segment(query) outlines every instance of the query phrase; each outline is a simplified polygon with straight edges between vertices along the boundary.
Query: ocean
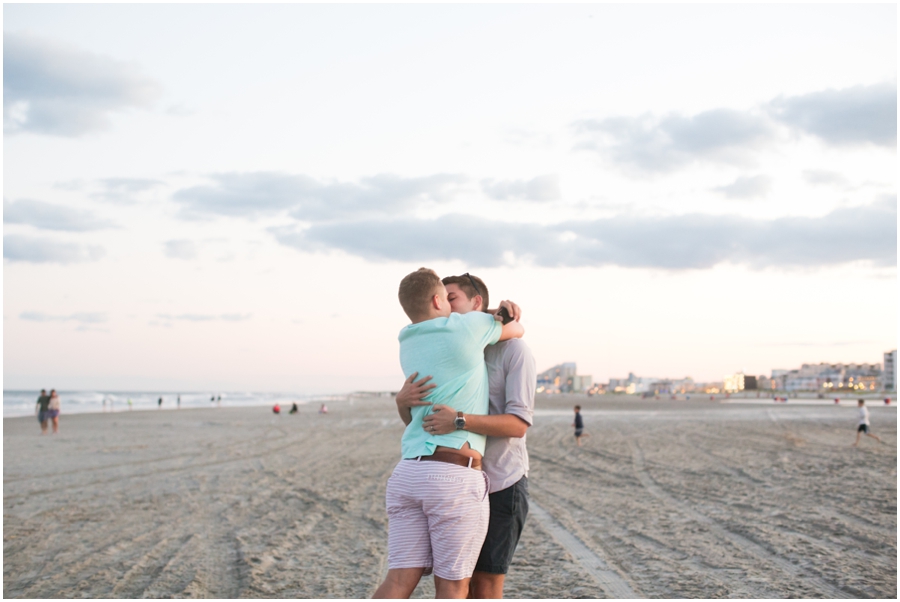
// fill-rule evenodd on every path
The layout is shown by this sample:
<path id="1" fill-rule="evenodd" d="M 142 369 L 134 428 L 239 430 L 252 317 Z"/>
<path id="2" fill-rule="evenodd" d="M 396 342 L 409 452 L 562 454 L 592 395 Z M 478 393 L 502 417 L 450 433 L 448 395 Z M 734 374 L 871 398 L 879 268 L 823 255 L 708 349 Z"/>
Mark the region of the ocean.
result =
<path id="1" fill-rule="evenodd" d="M 174 410 L 178 408 L 177 399 L 180 394 L 182 408 L 204 408 L 254 406 L 272 406 L 276 403 L 288 408 L 293 403 L 304 404 L 341 399 L 345 399 L 347 395 L 303 395 L 287 393 L 233 392 L 165 392 L 111 391 L 70 391 L 60 390 L 61 413 L 89 413 L 130 411 L 128 402 L 130 398 L 132 411 L 158 410 L 158 398 L 163 397 L 162 410 Z M 40 391 L 3 390 L 3 417 L 29 416 L 34 415 L 36 402 Z M 210 399 L 221 397 L 220 401 Z"/>

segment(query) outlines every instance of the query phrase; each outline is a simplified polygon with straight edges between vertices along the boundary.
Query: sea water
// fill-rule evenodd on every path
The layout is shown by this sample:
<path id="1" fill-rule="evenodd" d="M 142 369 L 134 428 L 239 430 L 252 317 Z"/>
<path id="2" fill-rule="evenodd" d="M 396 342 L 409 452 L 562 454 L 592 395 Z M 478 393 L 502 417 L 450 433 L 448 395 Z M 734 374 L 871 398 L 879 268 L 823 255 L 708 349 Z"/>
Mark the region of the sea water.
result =
<path id="1" fill-rule="evenodd" d="M 285 393 L 235 392 L 183 392 L 75 391 L 59 390 L 59 394 L 62 414 L 72 413 L 114 412 L 148 410 L 174 410 L 178 408 L 177 397 L 181 398 L 180 407 L 185 409 L 190 408 L 206 408 L 252 406 L 273 406 L 278 402 L 286 412 L 292 403 L 302 404 L 337 400 L 347 398 L 341 395 L 302 395 Z M 3 417 L 29 416 L 34 415 L 39 391 L 3 390 Z M 162 406 L 158 404 L 159 397 L 163 399 Z"/>

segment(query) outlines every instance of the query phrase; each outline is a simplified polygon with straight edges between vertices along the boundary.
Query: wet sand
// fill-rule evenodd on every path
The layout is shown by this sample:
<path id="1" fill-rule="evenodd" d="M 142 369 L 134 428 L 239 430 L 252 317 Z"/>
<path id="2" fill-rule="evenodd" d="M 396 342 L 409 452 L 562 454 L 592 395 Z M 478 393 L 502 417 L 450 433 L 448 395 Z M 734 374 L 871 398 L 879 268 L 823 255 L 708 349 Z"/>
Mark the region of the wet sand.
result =
<path id="1" fill-rule="evenodd" d="M 873 431 L 889 445 L 866 438 L 854 450 L 855 408 L 655 401 L 609 396 L 593 398 L 557 396 L 539 399 L 535 426 L 527 434 L 532 461 L 530 492 L 534 506 L 507 581 L 506 595 L 515 598 L 700 597 L 782 598 L 897 597 L 896 409 L 870 404 Z M 41 437 L 34 418 L 4 419 L 4 597 L 199 597 L 360 598 L 370 596 L 386 570 L 385 482 L 398 458 L 401 426 L 390 397 L 329 403 L 329 415 L 317 415 L 317 407 L 301 406 L 300 414 L 275 416 L 263 408 L 184 410 L 62 416 L 60 436 Z M 581 449 L 573 447 L 571 405 L 582 403 L 588 438 Z M 424 579 L 414 597 L 433 597 L 431 579 Z"/>

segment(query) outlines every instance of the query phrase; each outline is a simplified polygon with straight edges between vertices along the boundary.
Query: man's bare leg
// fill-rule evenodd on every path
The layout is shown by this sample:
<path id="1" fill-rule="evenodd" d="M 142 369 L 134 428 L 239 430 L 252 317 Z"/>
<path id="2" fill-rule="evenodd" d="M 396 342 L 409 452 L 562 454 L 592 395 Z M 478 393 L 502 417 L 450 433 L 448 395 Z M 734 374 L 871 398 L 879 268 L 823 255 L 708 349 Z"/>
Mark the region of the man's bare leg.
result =
<path id="1" fill-rule="evenodd" d="M 876 439 L 879 443 L 883 443 L 881 439 L 877 436 L 871 433 L 866 433 L 867 435 L 868 436 Z"/>
<path id="2" fill-rule="evenodd" d="M 384 581 L 378 588 L 373 596 L 374 599 L 405 599 L 409 597 L 415 589 L 426 568 L 412 568 L 390 569 Z"/>
<path id="3" fill-rule="evenodd" d="M 472 599 L 502 599 L 505 578 L 505 574 L 497 574 L 475 571 L 470 582 L 468 597 Z"/>
<path id="4" fill-rule="evenodd" d="M 435 588 L 435 599 L 465 599 L 469 591 L 470 578 L 452 581 L 441 578 L 436 575 L 434 576 Z"/>
<path id="5" fill-rule="evenodd" d="M 857 447 L 860 439 L 861 433 L 861 431 L 857 431 L 856 436 L 856 440 L 852 446 Z"/>
<path id="6" fill-rule="evenodd" d="M 42 435 L 46 434 L 48 429 L 48 420 L 45 420 L 40 423 L 41 425 Z"/>

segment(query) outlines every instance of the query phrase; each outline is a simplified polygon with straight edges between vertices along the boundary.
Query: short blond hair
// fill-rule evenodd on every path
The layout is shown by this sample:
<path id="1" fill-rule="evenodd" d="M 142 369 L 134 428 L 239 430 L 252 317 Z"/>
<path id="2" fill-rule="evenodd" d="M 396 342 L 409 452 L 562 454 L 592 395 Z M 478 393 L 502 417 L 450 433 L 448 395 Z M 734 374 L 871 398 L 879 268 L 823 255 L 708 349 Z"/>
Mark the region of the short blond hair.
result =
<path id="1" fill-rule="evenodd" d="M 398 297 L 403 310 L 411 320 L 417 320 L 427 315 L 429 303 L 434 295 L 444 286 L 440 278 L 433 270 L 424 267 L 403 277 L 399 287 Z"/>

